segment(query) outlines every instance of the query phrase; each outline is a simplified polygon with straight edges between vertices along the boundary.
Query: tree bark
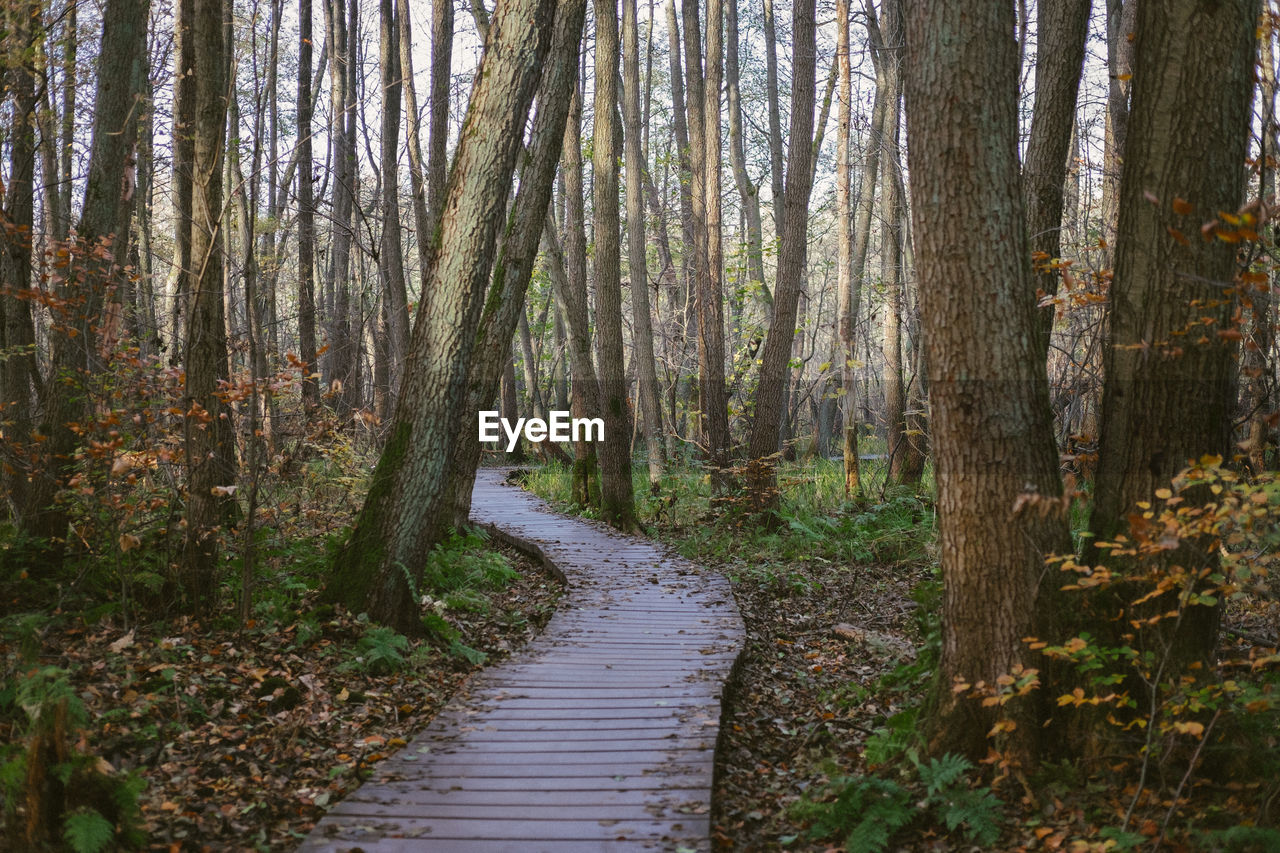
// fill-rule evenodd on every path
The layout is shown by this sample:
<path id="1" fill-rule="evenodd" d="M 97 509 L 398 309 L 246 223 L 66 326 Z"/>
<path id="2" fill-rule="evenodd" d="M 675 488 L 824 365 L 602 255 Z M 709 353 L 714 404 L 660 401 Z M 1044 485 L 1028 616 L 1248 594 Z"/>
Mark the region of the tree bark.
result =
<path id="1" fill-rule="evenodd" d="M 0 481 L 4 486 L 10 513 L 21 527 L 28 523 L 28 513 L 39 515 L 42 508 L 29 504 L 28 485 L 37 473 L 30 468 L 32 414 L 40 381 L 33 316 L 26 296 L 32 288 L 36 144 L 36 70 L 30 62 L 20 59 L 9 68 L 8 81 L 13 97 L 14 120 L 9 139 L 10 168 L 3 206 L 3 227 L 0 231 L 0 350 L 4 355 L 0 371 L 0 415 L 4 420 L 4 441 L 0 453 Z M 13 52 L 21 57 L 35 56 L 33 21 L 40 21 L 40 5 L 34 1 L 8 7 L 3 14 L 4 25 L 14 42 Z M 45 213 L 56 218 L 56 210 Z"/>
<path id="2" fill-rule="evenodd" d="M 75 308 L 59 320 L 65 328 L 51 339 L 51 374 L 70 380 L 45 383 L 38 431 L 47 437 L 31 470 L 38 474 L 29 483 L 28 512 L 24 517 L 24 533 L 48 544 L 51 566 L 60 559 L 68 521 L 66 510 L 53 501 L 73 472 L 78 437 L 70 425 L 86 420 L 91 406 L 89 382 L 104 369 L 103 355 L 99 351 L 99 325 L 103 324 L 111 287 L 115 283 L 128 240 L 120 230 L 134 187 L 125 181 L 136 140 L 140 98 L 146 74 L 146 27 L 149 11 L 149 0 L 108 0 L 104 13 L 89 165 L 82 210 L 76 231 L 75 262 L 83 265 L 83 274 L 65 283 L 61 296 Z"/>
<path id="3" fill-rule="evenodd" d="M 845 496 L 862 496 L 859 458 L 856 382 L 855 372 L 856 354 L 855 328 L 860 309 L 861 287 L 855 282 L 853 263 L 853 225 L 850 193 L 852 174 L 850 158 L 852 139 L 852 83 L 849 26 L 850 9 L 849 0 L 837 0 L 836 15 L 839 86 L 836 193 L 837 220 L 838 358 L 841 379 L 842 447 Z M 873 192 L 874 177 L 869 181 L 864 173 L 859 201 Z M 872 111 L 883 103 L 878 97 Z"/>
<path id="4" fill-rule="evenodd" d="M 387 445 L 373 474 L 373 482 L 349 542 L 331 567 L 327 596 L 403 632 L 421 632 L 415 587 L 426 558 L 452 521 L 450 475 L 457 436 L 469 437 L 466 386 L 478 324 L 527 115 L 551 39 L 555 0 L 510 0 L 495 12 L 450 178 L 438 244 L 433 244 L 421 309 L 415 320 L 405 379 Z"/>
<path id="5" fill-rule="evenodd" d="M 650 487 L 656 488 L 663 474 L 662 418 L 654 347 L 646 253 L 643 177 L 645 171 L 641 135 L 639 60 L 639 45 L 636 0 L 623 0 L 622 40 L 623 74 L 623 108 L 627 211 L 627 250 L 634 322 L 634 358 L 639 386 L 639 398 L 647 456 Z"/>
<path id="6" fill-rule="evenodd" d="M 954 751 L 981 757 L 997 713 L 1017 717 L 1010 747 L 1016 757 L 1031 760 L 1037 731 L 1015 705 L 986 707 L 966 695 L 965 684 L 992 685 L 1027 662 L 1025 646 L 1046 554 L 1068 546 L 1065 506 L 1056 500 L 1061 493 L 1044 366 L 1032 358 L 1031 329 L 1036 317 L 1017 163 L 1018 54 L 1013 4 L 964 0 L 907 0 L 906 109 L 914 225 L 924 337 L 927 347 L 944 597 L 941 659 L 933 699 L 929 744 L 935 753 Z"/>
<path id="7" fill-rule="evenodd" d="M 1201 225 L 1240 208 L 1243 194 L 1240 165 L 1245 160 L 1248 136 L 1258 0 L 1234 0 L 1217 4 L 1180 0 L 1159 5 L 1139 4 L 1131 108 L 1125 146 L 1115 272 L 1111 287 L 1110 333 L 1106 348 L 1100 444 L 1090 531 L 1101 542 L 1124 530 L 1137 502 L 1148 500 L 1179 471 L 1205 454 L 1230 455 L 1236 392 L 1236 339 L 1231 327 L 1237 250 L 1229 241 L 1201 237 Z M 1211 659 L 1216 645 L 1219 608 L 1193 605 L 1187 612 L 1175 637 L 1166 621 L 1145 642 L 1169 649 L 1175 665 Z M 1176 558 L 1193 571 L 1216 561 L 1201 548 L 1178 549 Z M 1177 60 L 1193 51 L 1202 59 L 1193 72 Z"/>
<path id="8" fill-rule="evenodd" d="M 315 316 L 314 278 L 315 268 L 315 238 L 313 181 L 311 65 L 312 53 L 312 0 L 299 0 L 300 37 L 298 74 L 297 125 L 300 167 L 297 174 L 298 216 L 298 305 L 299 359 L 301 363 L 301 399 L 304 415 L 309 425 L 318 412 L 320 401 L 319 386 L 314 376 L 318 368 Z"/>
<path id="9" fill-rule="evenodd" d="M 420 277 L 425 275 L 425 267 L 431 235 L 430 216 L 428 208 L 426 178 L 427 170 L 424 164 L 421 143 L 421 117 L 419 111 L 413 64 L 413 48 L 410 5 L 409 0 L 395 0 L 398 30 L 399 64 L 406 116 L 409 168 Z M 447 12 L 451 29 L 452 8 L 449 4 Z M 451 30 L 448 35 L 451 43 Z"/>
<path id="10" fill-rule="evenodd" d="M 565 182 L 565 226 L 564 249 L 561 257 L 552 221 L 548 220 L 543 231 L 549 257 L 548 268 L 569 328 L 571 364 L 573 387 L 573 413 L 575 417 L 592 417 L 601 412 L 600 386 L 594 366 L 589 321 L 587 280 L 582 148 L 581 141 L 582 97 L 580 85 L 575 85 L 565 128 L 562 171 Z M 584 440 L 576 444 L 571 490 L 572 498 L 579 506 L 598 506 L 600 498 L 599 467 L 595 444 Z M 556 273 L 563 269 L 563 280 Z"/>
<path id="11" fill-rule="evenodd" d="M 428 246 L 435 239 L 446 196 L 446 177 L 449 164 L 447 150 L 452 51 L 454 31 L 454 13 L 452 0 L 433 0 L 432 37 L 431 95 L 427 178 L 428 182 L 427 206 L 429 214 L 427 234 L 420 235 L 419 239 L 428 241 Z M 423 278 L 428 277 L 424 261 Z"/>
<path id="12" fill-rule="evenodd" d="M 786 399 L 789 360 L 796 329 L 797 308 L 806 268 L 807 248 L 808 203 L 812 184 L 811 160 L 816 86 L 816 31 L 814 0 L 797 0 L 793 8 L 793 71 L 790 140 L 785 189 L 784 222 L 774 294 L 775 312 L 760 357 L 760 376 L 755 399 L 755 413 L 750 436 L 749 457 L 757 467 L 748 486 L 762 505 L 773 506 L 776 499 L 776 467 L 770 459 L 779 449 L 779 431 Z"/>
<path id="13" fill-rule="evenodd" d="M 901 54 L 903 47 L 902 0 L 882 0 L 880 25 L 881 41 L 879 65 L 885 79 L 886 95 L 884 121 L 881 131 L 882 152 L 880 162 L 881 169 L 883 240 L 881 251 L 881 274 L 885 295 L 883 335 L 885 414 L 889 482 L 900 483 L 908 464 L 908 455 L 912 452 L 908 438 L 905 414 L 906 404 L 902 342 L 902 321 L 904 286 L 903 267 L 903 235 L 904 199 L 897 179 L 899 167 L 902 82 L 901 71 Z"/>
<path id="14" fill-rule="evenodd" d="M 353 308 L 349 278 L 351 274 L 351 252 L 357 204 L 355 187 L 357 178 L 356 127 L 357 116 L 355 87 L 356 65 L 356 34 L 354 26 L 348 26 L 348 16 L 355 23 L 358 0 L 326 0 L 326 13 L 333 53 L 331 68 L 331 113 L 333 117 L 332 147 L 334 151 L 332 236 L 329 262 L 326 272 L 326 286 L 332 299 L 333 311 L 328 315 L 329 335 L 330 391 L 342 421 L 346 424 L 362 403 L 361 378 L 357 356 L 358 343 L 352 328 Z"/>
<path id="15" fill-rule="evenodd" d="M 229 407 L 219 394 L 219 381 L 228 379 L 227 342 L 224 309 L 223 159 L 227 113 L 227 71 L 223 0 L 195 0 L 192 36 L 194 55 L 194 108 L 192 177 L 190 313 L 186 328 L 185 442 L 189 475 L 186 544 L 186 590 L 190 612 L 206 612 L 217 598 L 216 570 L 219 526 L 230 519 L 235 503 L 226 487 L 235 485 L 235 454 Z"/>
<path id="16" fill-rule="evenodd" d="M 409 316 L 401 234 L 399 194 L 399 136 L 402 71 L 400 65 L 401 52 L 399 43 L 401 28 L 394 11 L 393 0 L 380 0 L 380 60 L 382 99 L 381 145 L 382 215 L 379 257 L 379 275 L 387 320 L 387 347 L 390 372 L 387 385 L 383 389 L 384 409 L 378 413 L 380 420 L 386 421 L 394 409 L 396 391 L 399 386 L 409 334 Z M 416 125 L 416 116 L 411 116 L 410 126 Z"/>
<path id="17" fill-rule="evenodd" d="M 731 159 L 735 182 L 742 200 L 742 207 L 746 223 L 747 268 L 749 280 L 758 286 L 767 318 L 772 306 L 772 295 L 766 284 L 763 265 L 762 228 L 758 186 L 751 180 L 747 170 L 742 125 L 739 60 L 738 0 L 727 0 L 725 11 L 727 35 L 725 74 Z M 837 11 L 838 27 L 841 20 L 847 22 L 847 14 L 842 18 Z"/>
<path id="18" fill-rule="evenodd" d="M 619 50 L 616 0 L 595 0 L 596 40 L 595 49 L 596 63 L 593 154 L 592 161 L 595 252 L 596 320 L 600 361 L 601 399 L 605 433 L 600 461 L 602 476 L 601 503 L 602 519 L 622 530 L 638 530 L 631 477 L 631 428 L 622 339 L 619 199 L 617 149 L 618 62 Z"/>
<path id="19" fill-rule="evenodd" d="M 1037 37 L 1038 46 L 1035 69 L 1035 105 L 1022 173 L 1030 243 L 1036 272 L 1034 283 L 1038 300 L 1056 295 L 1060 273 L 1051 263 L 1061 255 L 1064 198 L 1069 154 L 1090 12 L 1090 0 L 1041 0 L 1038 10 Z M 1037 359 L 1046 360 L 1055 311 L 1054 306 L 1045 306 L 1036 330 Z"/>
<path id="20" fill-rule="evenodd" d="M 766 77 L 766 93 L 769 135 L 770 168 L 774 226 L 776 235 L 781 240 L 784 227 L 785 189 L 784 184 L 784 145 L 781 128 L 780 101 L 777 66 L 776 25 L 772 0 L 763 0 L 763 24 L 765 39 Z"/>

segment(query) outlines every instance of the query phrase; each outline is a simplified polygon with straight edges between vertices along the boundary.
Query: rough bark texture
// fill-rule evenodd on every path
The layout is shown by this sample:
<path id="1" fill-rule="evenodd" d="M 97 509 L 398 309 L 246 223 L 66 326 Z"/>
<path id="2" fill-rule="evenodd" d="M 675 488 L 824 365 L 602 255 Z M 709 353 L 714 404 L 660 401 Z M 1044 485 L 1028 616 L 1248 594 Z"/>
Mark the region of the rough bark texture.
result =
<path id="1" fill-rule="evenodd" d="M 637 529 L 631 475 L 631 426 L 623 355 L 620 258 L 617 144 L 618 64 L 618 20 L 615 0 L 595 0 L 596 44 L 593 157 L 592 161 L 595 252 L 596 321 L 600 359 L 601 400 L 605 434 L 600 461 L 602 476 L 602 519 L 622 530 Z"/>
<path id="2" fill-rule="evenodd" d="M 627 249 L 634 327 L 635 362 L 650 484 L 655 488 L 663 474 L 664 454 L 661 438 L 662 425 L 647 272 L 643 181 L 644 165 L 640 101 L 639 47 L 636 0 L 623 0 L 623 108 L 627 211 Z"/>
<path id="3" fill-rule="evenodd" d="M 230 493 L 217 490 L 235 484 L 235 453 L 229 407 L 219 395 L 219 380 L 226 380 L 228 368 L 224 297 L 223 170 L 227 109 L 226 89 L 227 75 L 223 0 L 195 0 L 193 35 L 195 58 L 195 108 L 193 133 L 190 304 L 186 343 L 185 434 L 189 472 L 186 549 L 186 590 L 191 611 L 200 612 L 211 605 L 216 595 L 217 528 L 227 519 L 234 505 Z"/>
<path id="4" fill-rule="evenodd" d="M 976 1 L 907 0 L 906 104 L 914 227 L 924 333 L 927 346 L 944 596 L 942 653 L 931 722 L 932 750 L 982 755 L 997 711 L 952 690 L 956 682 L 992 684 L 1021 664 L 1045 553 L 1067 544 L 1064 513 L 1041 513 L 1036 500 L 1057 498 L 1061 490 L 1044 367 L 1032 358 L 1031 332 L 1035 311 L 1017 162 L 1018 59 L 1013 4 Z M 1013 734 L 1027 757 L 1035 728 L 1024 722 Z"/>
<path id="5" fill-rule="evenodd" d="M 1038 299 L 1056 294 L 1060 275 L 1049 264 L 1060 256 L 1066 174 L 1090 12 L 1090 0 L 1041 0 L 1038 9 L 1034 110 L 1022 173 L 1030 245 L 1036 268 L 1034 283 Z M 1055 308 L 1048 306 L 1041 310 L 1041 318 L 1036 330 L 1037 359 L 1046 359 Z"/>
<path id="6" fill-rule="evenodd" d="M 422 306 L 415 321 L 403 388 L 386 447 L 375 470 L 371 487 L 349 542 L 333 565 L 327 595 L 403 632 L 422 630 L 412 584 L 421 574 L 424 561 L 452 519 L 448 486 L 455 439 L 471 435 L 465 428 L 466 382 L 479 318 L 526 119 L 551 37 L 555 0 L 514 0 L 498 8 L 491 25 L 450 178 L 437 244 L 433 246 Z"/>
<path id="7" fill-rule="evenodd" d="M 793 71 L 789 153 L 786 178 L 784 223 L 774 295 L 775 311 L 760 357 L 760 376 L 755 398 L 755 411 L 748 452 L 751 460 L 766 460 L 778 451 L 780 427 L 787 394 L 788 364 L 796 331 L 797 308 L 804 279 L 807 254 L 808 203 L 812 184 L 811 160 L 816 86 L 816 25 L 814 0 L 796 0 L 793 11 Z M 749 484 L 752 489 L 767 492 L 776 485 L 776 471 L 771 463 L 762 469 L 763 480 Z"/>
<path id="8" fill-rule="evenodd" d="M 468 383 L 466 414 L 487 408 L 493 399 L 505 364 L 510 362 L 512 333 L 519 324 L 528 389 L 536 401 L 537 386 L 525 309 L 526 295 L 541 240 L 564 137 L 564 129 L 578 68 L 578 59 L 586 5 L 586 0 L 561 0 L 558 6 L 552 42 L 537 95 L 537 108 L 519 188 L 510 212 L 479 327 Z M 468 517 L 476 470 L 481 454 L 480 444 L 464 435 L 454 452 L 454 523 L 464 523 Z M 534 416 L 543 417 L 542 406 L 535 402 Z"/>
<path id="9" fill-rule="evenodd" d="M 1190 461 L 1204 454 L 1230 455 L 1232 419 L 1236 400 L 1236 336 L 1217 334 L 1230 328 L 1236 272 L 1236 249 L 1230 242 L 1201 236 L 1201 224 L 1240 208 L 1243 194 L 1240 166 L 1246 156 L 1258 1 L 1246 0 L 1208 4 L 1194 0 L 1139 5 L 1131 111 L 1125 146 L 1115 273 L 1111 287 L 1110 334 L 1106 350 L 1100 445 L 1090 530 L 1104 540 L 1123 530 L 1136 502 L 1148 499 Z M 1192 607 L 1180 628 L 1174 656 L 1183 659 L 1211 657 L 1216 639 L 1217 608 Z M 1179 58 L 1193 53 L 1202 59 L 1191 70 Z"/>

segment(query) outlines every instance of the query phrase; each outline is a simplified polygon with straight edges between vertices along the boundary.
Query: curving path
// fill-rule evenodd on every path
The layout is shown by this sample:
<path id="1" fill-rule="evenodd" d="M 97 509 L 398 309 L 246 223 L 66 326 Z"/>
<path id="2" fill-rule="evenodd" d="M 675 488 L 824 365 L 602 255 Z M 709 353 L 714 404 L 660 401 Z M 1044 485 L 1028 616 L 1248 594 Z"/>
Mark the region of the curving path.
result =
<path id="1" fill-rule="evenodd" d="M 657 850 L 709 850 L 709 818 L 714 750 L 719 730 L 722 693 L 741 646 L 744 631 L 726 580 L 643 539 L 552 513 L 541 500 L 503 482 L 505 470 L 481 469 L 475 487 L 471 520 L 536 555 L 565 575 L 568 590 L 543 633 L 511 658 L 478 674 L 413 742 L 379 765 L 377 775 L 330 810 L 303 844 L 302 851 L 504 851 L 562 853 Z"/>

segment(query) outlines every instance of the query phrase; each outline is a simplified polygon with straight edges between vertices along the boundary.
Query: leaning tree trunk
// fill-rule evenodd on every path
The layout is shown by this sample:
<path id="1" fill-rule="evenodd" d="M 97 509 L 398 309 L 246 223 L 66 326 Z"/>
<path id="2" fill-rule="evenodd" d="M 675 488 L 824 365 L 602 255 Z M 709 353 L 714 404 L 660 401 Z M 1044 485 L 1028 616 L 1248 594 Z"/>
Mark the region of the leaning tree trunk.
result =
<path id="1" fill-rule="evenodd" d="M 1115 273 L 1111 287 L 1110 332 L 1106 351 L 1100 444 L 1090 529 L 1097 541 L 1106 541 L 1126 529 L 1127 518 L 1184 467 L 1205 454 L 1230 455 L 1236 395 L 1237 330 L 1231 325 L 1237 270 L 1235 245 L 1214 237 L 1214 219 L 1241 207 L 1243 192 L 1240 167 L 1247 155 L 1258 0 L 1232 0 L 1215 4 L 1184 0 L 1161 4 L 1139 3 L 1132 96 L 1121 186 Z M 1218 607 L 1190 606 L 1173 636 L 1171 619 L 1140 640 L 1151 648 L 1170 650 L 1173 666 L 1211 659 L 1217 641 Z M 1216 554 L 1194 544 L 1168 555 L 1192 571 L 1216 564 Z M 1178 60 L 1192 51 L 1200 58 L 1193 71 Z"/>
<path id="2" fill-rule="evenodd" d="M 956 686 L 981 682 L 990 685 L 1022 665 L 1044 554 L 1069 546 L 1064 505 L 1054 501 L 1061 492 L 1044 366 L 1032 357 L 1031 332 L 1036 312 L 1018 174 L 1018 61 L 1013 4 L 970 0 L 907 0 L 906 108 L 914 224 L 924 337 L 927 346 L 944 595 L 941 662 L 934 693 L 930 743 L 933 751 L 984 755 L 997 713 L 1017 714 L 1017 707 L 985 707 Z M 1025 759 L 1034 756 L 1035 725 L 1016 719 L 1011 750 Z"/>
<path id="3" fill-rule="evenodd" d="M 595 251 L 596 319 L 600 360 L 601 398 L 605 433 L 600 462 L 602 475 L 601 508 L 603 519 L 621 530 L 637 530 L 631 474 L 631 423 L 624 367 L 621 307 L 617 141 L 618 20 L 615 0 L 595 0 L 596 38 L 596 64 L 593 157 L 593 190 Z"/>
<path id="4" fill-rule="evenodd" d="M 550 204 L 556 169 L 560 158 L 566 119 L 570 112 L 571 99 L 564 96 L 575 84 L 587 0 L 560 0 L 549 55 L 537 93 L 537 106 L 519 187 L 507 221 L 476 338 L 467 389 L 468 401 L 463 412 L 477 412 L 491 405 L 504 368 L 511 363 L 512 331 L 520 329 L 529 394 L 536 395 L 536 377 L 528 343 L 528 327 L 525 311 L 526 296 Z M 479 442 L 462 440 L 454 450 L 454 524 L 466 523 L 481 449 Z"/>
<path id="5" fill-rule="evenodd" d="M 556 3 L 552 0 L 513 0 L 498 7 L 493 19 L 449 181 L 443 216 L 430 251 L 429 275 L 423 286 L 423 300 L 415 321 L 404 381 L 386 447 L 373 474 L 373 482 L 350 539 L 331 567 L 327 596 L 403 632 L 421 632 L 415 589 L 430 551 L 439 542 L 452 518 L 448 486 L 456 436 L 467 436 L 466 382 L 483 301 L 529 108 L 550 42 Z"/>

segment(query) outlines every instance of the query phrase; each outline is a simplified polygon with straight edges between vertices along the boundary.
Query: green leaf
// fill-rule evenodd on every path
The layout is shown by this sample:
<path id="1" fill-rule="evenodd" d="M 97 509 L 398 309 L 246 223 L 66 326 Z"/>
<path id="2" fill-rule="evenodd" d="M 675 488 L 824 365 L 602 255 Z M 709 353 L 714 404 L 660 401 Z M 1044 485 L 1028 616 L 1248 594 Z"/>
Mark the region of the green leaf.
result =
<path id="1" fill-rule="evenodd" d="M 64 838 L 75 853 L 99 853 L 110 845 L 114 838 L 115 829 L 113 824 L 95 810 L 83 808 L 68 815 L 64 822 Z"/>

